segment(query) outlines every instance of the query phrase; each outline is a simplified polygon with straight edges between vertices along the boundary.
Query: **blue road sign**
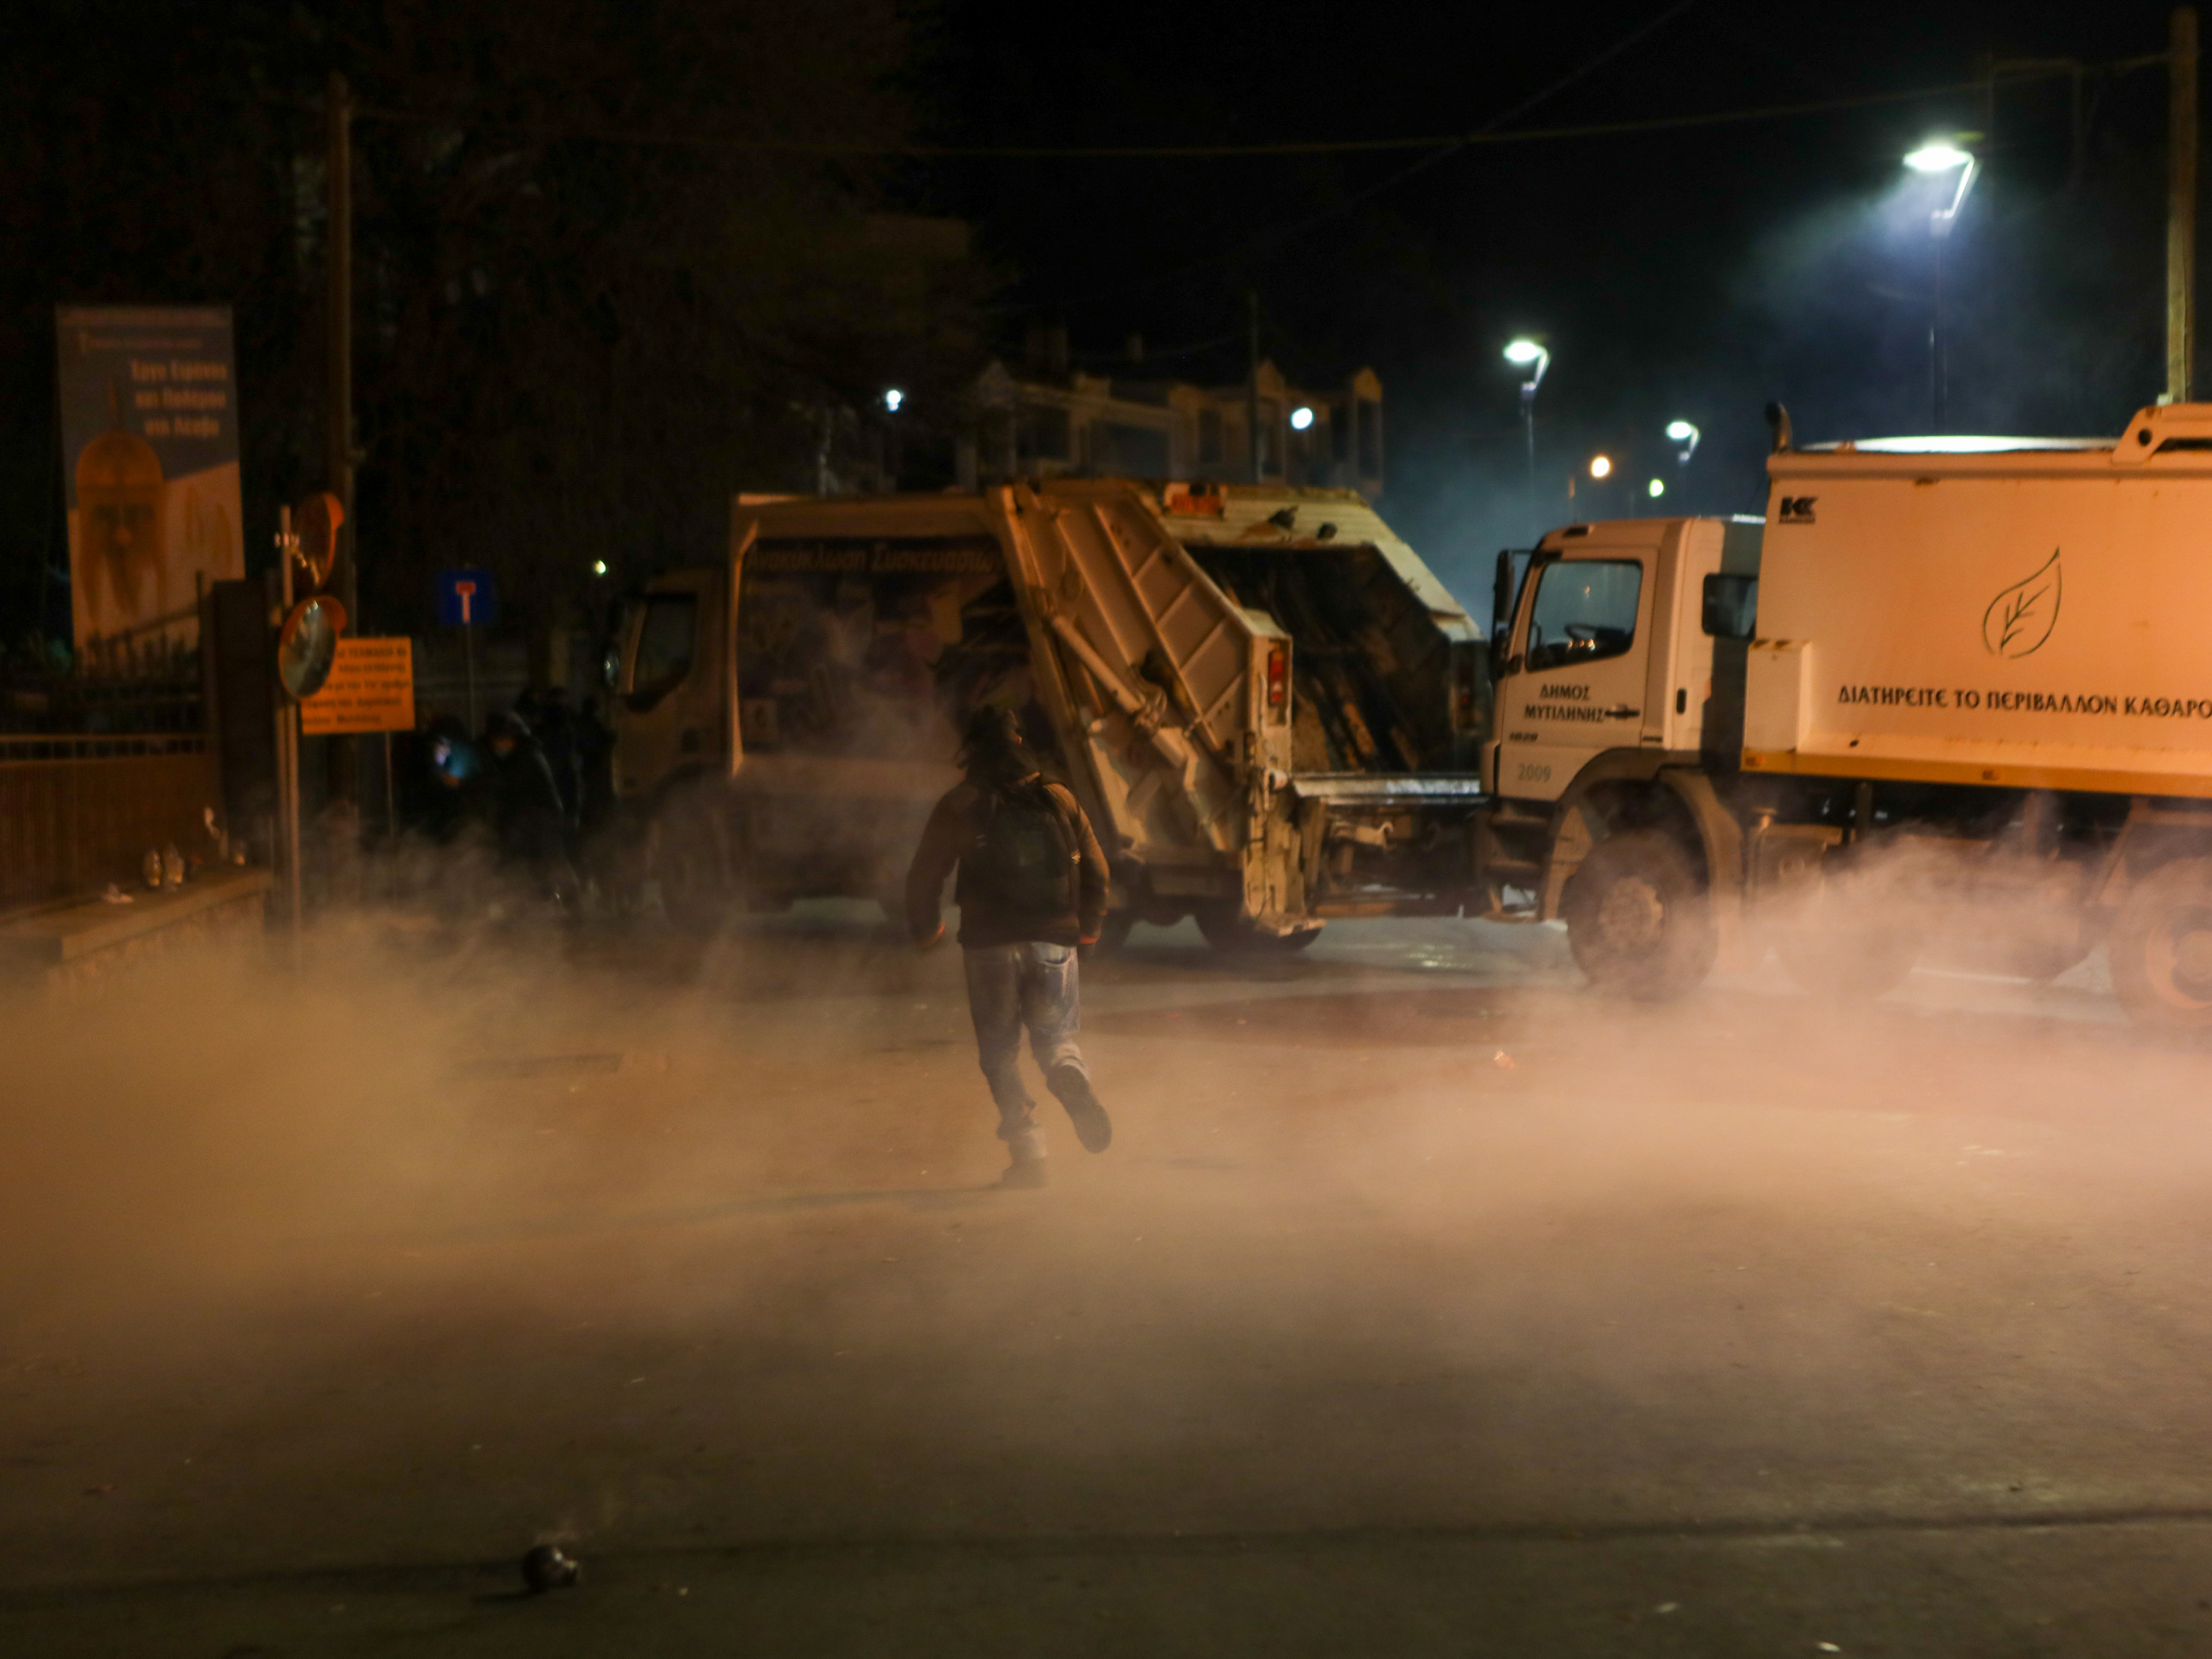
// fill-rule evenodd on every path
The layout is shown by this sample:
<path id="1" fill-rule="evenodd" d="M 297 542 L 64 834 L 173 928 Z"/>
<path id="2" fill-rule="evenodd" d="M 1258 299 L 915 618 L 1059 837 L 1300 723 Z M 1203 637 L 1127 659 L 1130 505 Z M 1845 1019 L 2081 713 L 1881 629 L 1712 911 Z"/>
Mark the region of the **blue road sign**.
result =
<path id="1" fill-rule="evenodd" d="M 465 568 L 441 572 L 437 579 L 437 608 L 439 624 L 450 626 L 489 626 L 497 625 L 499 614 L 498 589 L 494 573 L 488 569 Z"/>

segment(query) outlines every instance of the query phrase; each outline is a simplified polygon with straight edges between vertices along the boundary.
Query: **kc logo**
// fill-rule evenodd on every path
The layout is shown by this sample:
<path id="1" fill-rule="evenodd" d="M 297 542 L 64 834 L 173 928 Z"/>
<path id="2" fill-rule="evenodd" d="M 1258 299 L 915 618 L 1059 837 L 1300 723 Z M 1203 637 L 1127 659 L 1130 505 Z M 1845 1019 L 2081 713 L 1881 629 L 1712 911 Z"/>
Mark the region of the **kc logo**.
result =
<path id="1" fill-rule="evenodd" d="M 1815 503 L 1816 496 L 1780 497 L 1779 514 L 1782 523 L 1816 523 Z"/>

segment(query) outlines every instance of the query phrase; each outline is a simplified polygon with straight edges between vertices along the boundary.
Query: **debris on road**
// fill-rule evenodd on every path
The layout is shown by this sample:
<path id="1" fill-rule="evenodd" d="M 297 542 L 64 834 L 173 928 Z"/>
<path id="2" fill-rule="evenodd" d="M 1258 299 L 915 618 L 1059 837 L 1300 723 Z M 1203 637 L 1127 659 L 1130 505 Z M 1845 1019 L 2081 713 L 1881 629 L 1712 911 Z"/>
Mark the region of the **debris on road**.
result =
<path id="1" fill-rule="evenodd" d="M 549 1544 L 541 1544 L 532 1548 L 522 1559 L 521 1569 L 526 1584 L 531 1594 L 541 1594 L 557 1588 L 575 1586 L 580 1580 L 580 1564 L 557 1547 Z"/>

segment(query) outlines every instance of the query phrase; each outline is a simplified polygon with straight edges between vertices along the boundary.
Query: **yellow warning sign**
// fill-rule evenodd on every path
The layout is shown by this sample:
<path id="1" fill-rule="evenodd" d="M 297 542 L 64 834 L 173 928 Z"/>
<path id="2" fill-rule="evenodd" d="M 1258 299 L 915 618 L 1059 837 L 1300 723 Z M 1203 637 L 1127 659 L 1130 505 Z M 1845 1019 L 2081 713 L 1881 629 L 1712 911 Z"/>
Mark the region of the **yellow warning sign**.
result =
<path id="1" fill-rule="evenodd" d="M 415 719 L 411 638 L 342 638 L 337 641 L 335 661 L 323 688 L 300 703 L 301 733 L 307 735 L 412 730 Z"/>

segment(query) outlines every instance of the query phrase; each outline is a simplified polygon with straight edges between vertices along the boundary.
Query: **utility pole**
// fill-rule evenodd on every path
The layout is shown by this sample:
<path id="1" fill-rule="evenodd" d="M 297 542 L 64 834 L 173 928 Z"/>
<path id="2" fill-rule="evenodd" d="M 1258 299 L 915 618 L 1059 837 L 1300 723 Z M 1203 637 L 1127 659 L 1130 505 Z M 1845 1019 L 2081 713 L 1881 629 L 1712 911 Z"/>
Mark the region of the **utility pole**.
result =
<path id="1" fill-rule="evenodd" d="M 332 552 L 335 593 L 357 632 L 360 621 L 356 556 L 351 333 L 352 196 L 350 183 L 350 92 L 344 74 L 333 71 L 327 85 L 326 403 L 325 423 L 326 488 L 337 497 L 343 512 Z M 351 802 L 357 799 L 355 741 L 345 737 L 331 742 L 329 780 L 334 798 Z"/>
<path id="2" fill-rule="evenodd" d="M 1248 430 L 1248 481 L 1256 485 L 1261 481 L 1262 436 L 1259 419 L 1260 313 L 1258 296 L 1255 290 L 1248 290 L 1248 357 L 1247 396 Z"/>
<path id="3" fill-rule="evenodd" d="M 2170 50 L 2169 193 L 2167 266 L 2167 403 L 2186 403 L 2192 396 L 2193 357 L 2195 220 L 2198 149 L 2197 111 L 2199 55 L 2196 12 L 2193 6 L 2179 6 L 2171 14 Z"/>
<path id="4" fill-rule="evenodd" d="M 275 694 L 276 781 L 278 793 L 275 838 L 284 879 L 284 905 L 293 972 L 300 972 L 303 900 L 300 800 L 300 739 L 298 706 L 287 688 Z M 279 613 L 288 620 L 295 600 L 294 566 L 299 552 L 299 539 L 294 530 L 290 506 L 280 507 L 280 529 L 277 536 Z"/>
<path id="5" fill-rule="evenodd" d="M 1943 296 L 1943 253 L 1947 237 L 1940 227 L 1932 240 L 1933 253 L 1933 276 L 1931 319 L 1929 333 L 1929 358 L 1932 434 L 1941 434 L 1944 430 L 1946 376 L 1941 338 Z"/>

